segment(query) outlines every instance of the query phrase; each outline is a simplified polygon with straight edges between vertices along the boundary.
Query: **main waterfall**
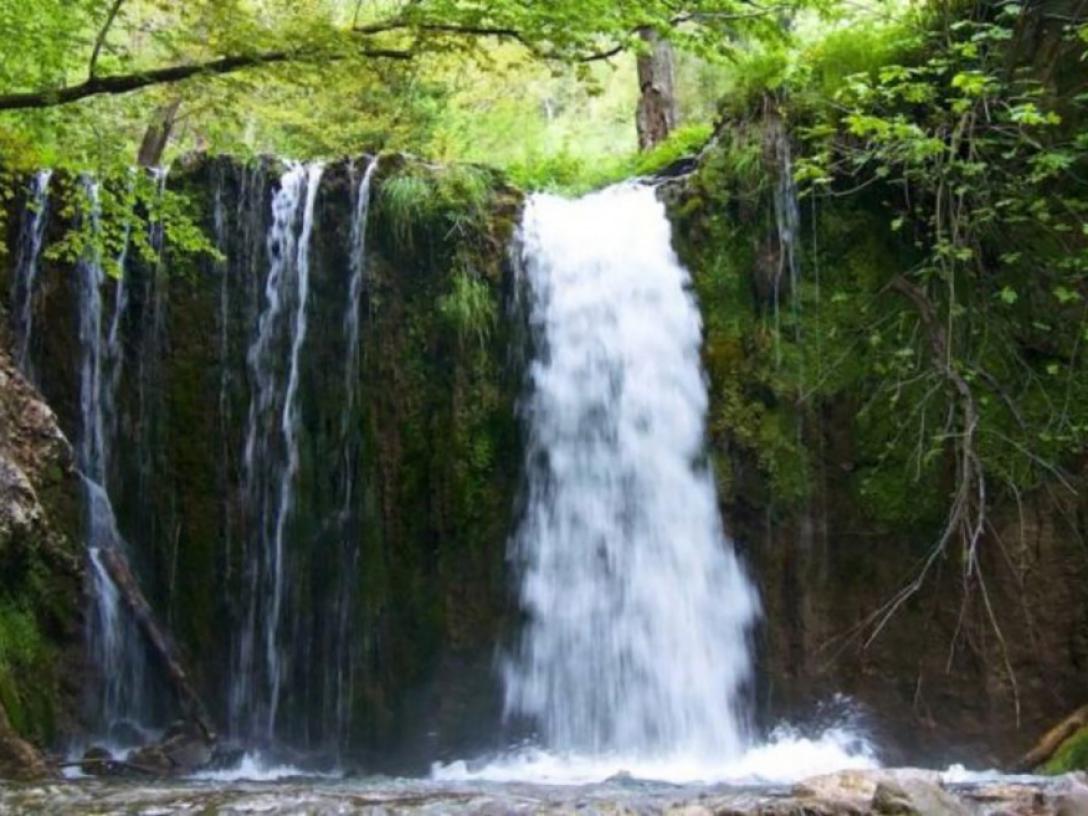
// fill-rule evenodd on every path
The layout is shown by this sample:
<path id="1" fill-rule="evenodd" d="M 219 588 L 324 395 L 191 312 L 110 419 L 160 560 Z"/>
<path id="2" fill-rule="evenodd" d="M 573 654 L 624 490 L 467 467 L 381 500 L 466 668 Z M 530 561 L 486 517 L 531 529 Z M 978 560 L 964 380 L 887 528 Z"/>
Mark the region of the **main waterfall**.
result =
<path id="1" fill-rule="evenodd" d="M 531 295 L 530 320 L 536 347 L 525 408 L 529 433 L 526 511 L 512 547 L 521 572 L 521 600 L 529 619 L 520 649 L 505 668 L 507 713 L 532 719 L 545 746 L 555 751 L 649 759 L 692 757 L 728 761 L 745 747 L 747 726 L 741 691 L 752 670 L 746 635 L 757 614 L 758 601 L 722 530 L 711 471 L 705 457 L 706 387 L 700 365 L 701 322 L 686 272 L 673 253 L 665 210 L 651 188 L 626 184 L 574 201 L 543 195 L 529 201 L 521 230 L 522 257 Z"/>

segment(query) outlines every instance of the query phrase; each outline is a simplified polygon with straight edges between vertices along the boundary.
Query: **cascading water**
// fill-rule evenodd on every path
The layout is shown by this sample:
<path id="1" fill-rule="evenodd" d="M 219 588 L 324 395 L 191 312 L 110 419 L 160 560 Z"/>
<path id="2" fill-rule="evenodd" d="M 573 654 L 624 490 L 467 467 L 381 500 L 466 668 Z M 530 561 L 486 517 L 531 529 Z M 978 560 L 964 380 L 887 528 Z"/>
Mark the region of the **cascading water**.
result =
<path id="1" fill-rule="evenodd" d="M 30 347 L 33 325 L 33 296 L 38 273 L 41 251 L 49 216 L 49 186 L 52 175 L 52 170 L 42 170 L 36 174 L 28 193 L 29 206 L 24 212 L 20 232 L 11 303 L 12 311 L 15 361 L 17 366 L 30 380 L 34 380 L 30 356 Z"/>
<path id="2" fill-rule="evenodd" d="M 89 650 L 103 685 L 96 716 L 107 737 L 118 729 L 140 729 L 146 722 L 149 699 L 145 670 L 146 656 L 136 626 L 120 605 L 120 596 L 104 568 L 100 555 L 103 550 L 123 547 L 106 486 L 109 467 L 109 432 L 114 420 L 107 413 L 114 401 L 109 397 L 109 348 L 103 326 L 103 289 L 106 278 L 100 253 L 94 242 L 77 264 L 80 351 L 80 435 L 77 458 L 85 490 L 86 532 L 92 579 L 91 607 L 87 618 Z M 101 207 L 98 183 L 86 177 L 82 182 L 85 201 L 84 228 L 96 235 L 100 230 Z"/>
<path id="3" fill-rule="evenodd" d="M 519 238 L 532 301 L 530 318 L 538 355 L 530 368 L 526 410 L 529 432 L 527 506 L 513 549 L 521 568 L 521 601 L 529 617 L 521 649 L 505 668 L 506 711 L 535 721 L 545 747 L 559 752 L 644 758 L 733 759 L 745 747 L 746 723 L 739 697 L 750 672 L 747 633 L 757 613 L 757 600 L 722 531 L 712 475 L 704 459 L 706 390 L 699 360 L 701 321 L 683 270 L 671 249 L 669 221 L 652 188 L 624 185 L 575 201 L 536 195 L 528 204 Z"/>
<path id="4" fill-rule="evenodd" d="M 231 702 L 232 727 L 237 734 L 271 740 L 275 736 L 281 684 L 287 671 L 282 633 L 286 576 L 286 539 L 299 463 L 298 437 L 300 417 L 298 394 L 302 348 L 306 338 L 310 247 L 316 200 L 324 166 L 292 164 L 284 174 L 273 202 L 273 221 L 266 240 L 270 266 L 265 286 L 265 302 L 248 356 L 253 388 L 243 460 L 244 489 L 252 528 L 247 556 L 245 627 L 239 643 Z"/>
<path id="5" fill-rule="evenodd" d="M 360 368 L 360 329 L 363 294 L 366 283 L 366 237 L 373 179 L 380 161 L 375 156 L 368 163 L 357 186 L 351 234 L 349 297 L 343 320 L 345 344 L 344 383 L 345 397 L 341 415 L 340 442 L 341 456 L 339 486 L 341 491 L 339 515 L 339 575 L 332 611 L 335 623 L 330 629 L 326 652 L 329 664 L 324 673 L 325 731 L 331 738 L 338 753 L 343 749 L 352 714 L 356 644 L 351 625 L 354 611 L 355 587 L 359 555 L 359 534 L 356 528 L 357 517 L 356 465 L 361 445 L 359 418 L 356 413 Z"/>
<path id="6" fill-rule="evenodd" d="M 686 272 L 671 249 L 671 225 L 652 188 L 624 184 L 574 201 L 539 194 L 528 201 L 519 235 L 522 279 L 517 292 L 527 295 L 532 352 L 523 411 L 528 433 L 525 506 L 510 552 L 520 573 L 520 600 L 527 618 L 519 647 L 503 665 L 506 716 L 535 729 L 529 745 L 479 763 L 456 762 L 431 768 L 436 779 L 590 783 L 620 772 L 668 781 L 786 781 L 841 768 L 873 766 L 871 749 L 847 730 L 832 729 L 811 740 L 783 728 L 762 745 L 752 743 L 744 689 L 753 669 L 747 635 L 759 612 L 758 599 L 723 531 L 705 445 L 706 384 L 700 367 L 701 321 Z"/>

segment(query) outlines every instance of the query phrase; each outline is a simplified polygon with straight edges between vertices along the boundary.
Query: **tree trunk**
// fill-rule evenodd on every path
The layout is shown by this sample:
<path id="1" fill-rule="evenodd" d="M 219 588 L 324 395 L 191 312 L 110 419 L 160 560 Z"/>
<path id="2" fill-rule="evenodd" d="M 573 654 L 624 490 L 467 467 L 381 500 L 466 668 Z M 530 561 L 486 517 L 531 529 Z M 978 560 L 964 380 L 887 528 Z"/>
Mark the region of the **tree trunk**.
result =
<path id="1" fill-rule="evenodd" d="M 123 554 L 115 547 L 101 549 L 100 556 L 104 567 L 153 651 L 161 661 L 166 674 L 187 717 L 198 726 L 209 741 L 214 741 L 215 733 L 202 701 L 191 683 L 173 643 L 166 633 L 158 626 L 153 613 L 136 580 Z"/>
<path id="2" fill-rule="evenodd" d="M 652 29 L 642 29 L 639 33 L 648 46 L 648 52 L 637 56 L 637 67 L 640 95 L 636 119 L 640 150 L 646 150 L 663 141 L 676 126 L 677 112 L 675 93 L 674 56 L 671 44 Z"/>
<path id="3" fill-rule="evenodd" d="M 155 112 L 152 120 L 145 133 L 138 152 L 137 162 L 138 166 L 147 168 L 160 166 L 163 154 L 171 136 L 181 102 L 181 98 L 176 98 L 169 103 L 158 108 Z"/>
<path id="4" fill-rule="evenodd" d="M 1014 768 L 1016 772 L 1030 773 L 1050 759 L 1058 750 L 1066 740 L 1082 728 L 1088 725 L 1088 704 L 1076 710 L 1060 723 L 1045 734 L 1033 748 L 1028 753 L 1024 755 Z"/>

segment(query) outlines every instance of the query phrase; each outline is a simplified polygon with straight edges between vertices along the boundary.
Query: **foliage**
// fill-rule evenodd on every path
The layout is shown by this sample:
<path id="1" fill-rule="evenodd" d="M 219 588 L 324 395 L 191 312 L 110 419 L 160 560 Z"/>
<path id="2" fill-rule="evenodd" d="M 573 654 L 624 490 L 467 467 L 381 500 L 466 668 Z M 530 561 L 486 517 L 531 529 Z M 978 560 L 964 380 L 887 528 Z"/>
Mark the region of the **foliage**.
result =
<path id="1" fill-rule="evenodd" d="M 456 332 L 459 340 L 463 344 L 472 339 L 482 347 L 486 345 L 496 320 L 496 306 L 489 286 L 468 272 L 460 271 L 452 277 L 452 290 L 438 300 L 438 311 Z"/>
<path id="2" fill-rule="evenodd" d="M 525 189 L 555 191 L 570 194 L 580 194 L 634 177 L 654 175 L 682 158 L 694 156 L 707 144 L 713 132 L 709 125 L 696 124 L 678 128 L 667 139 L 648 151 L 642 152 L 635 151 L 610 158 L 591 158 L 564 152 L 511 166 L 507 171 L 514 182 Z"/>
<path id="3" fill-rule="evenodd" d="M 737 73 L 739 96 L 730 103 L 728 129 L 679 212 L 707 321 L 707 363 L 720 415 L 711 417 L 717 448 L 728 466 L 731 446 L 754 451 L 777 503 L 803 498 L 808 464 L 796 454 L 818 444 L 828 411 L 849 408 L 829 421 L 850 428 L 849 480 L 864 514 L 899 531 L 906 525 L 931 535 L 917 574 L 869 622 L 871 636 L 915 591 L 940 557 L 956 554 L 965 590 L 978 591 L 1001 644 L 1000 628 L 985 593 L 980 552 L 995 504 L 1017 507 L 1032 490 L 1073 491 L 1088 435 L 1088 380 L 1083 350 L 1088 337 L 1088 241 L 1083 226 L 1088 205 L 1083 181 L 1088 165 L 1080 24 L 1047 28 L 1051 58 L 1037 64 L 1022 32 L 1032 31 L 1031 8 L 1008 3 L 971 10 L 944 5 L 891 25 L 831 36 L 803 51 L 814 59 L 768 50 Z M 782 218 L 775 208 L 789 167 L 801 193 L 801 277 L 794 291 L 783 282 Z M 770 292 L 788 290 L 780 313 Z M 738 262 L 737 246 L 753 249 Z M 723 212 L 709 202 L 729 200 Z"/>
<path id="4" fill-rule="evenodd" d="M 1018 494 L 1051 479 L 1088 438 L 1088 417 L 1070 408 L 1085 402 L 1082 342 L 1088 338 L 1084 298 L 1088 253 L 1081 227 L 1088 205 L 1077 176 L 1088 164 L 1088 145 L 1064 130 L 1053 95 L 1030 69 L 1008 70 L 1016 56 L 1015 28 L 1024 9 L 1005 4 L 994 19 L 956 19 L 927 35 L 927 59 L 850 76 L 836 98 L 839 109 L 807 128 L 809 158 L 799 165 L 798 175 L 813 189 L 830 186 L 833 194 L 837 177 L 888 188 L 889 230 L 899 236 L 913 264 L 879 282 L 885 291 L 896 291 L 908 316 L 872 340 L 881 352 L 878 372 L 894 384 L 916 383 L 916 411 L 933 401 L 947 402 L 948 418 L 919 443 L 918 457 L 936 457 L 951 447 L 955 452 L 958 488 L 951 512 L 956 534 L 965 542 L 968 574 L 977 568 L 977 544 L 986 524 L 987 495 L 1007 489 Z M 901 398 L 902 388 L 895 388 L 888 398 Z"/>
<path id="5" fill-rule="evenodd" d="M 417 247 L 424 240 L 442 240 L 455 233 L 464 237 L 473 227 L 479 227 L 487 218 L 497 177 L 488 169 L 464 164 L 437 166 L 410 160 L 407 164 L 381 182 L 377 202 L 378 214 L 389 227 L 396 242 L 409 251 Z"/>
<path id="6" fill-rule="evenodd" d="M 92 259 L 100 262 L 108 275 L 118 277 L 126 257 L 136 257 L 148 263 L 157 263 L 167 236 L 174 250 L 183 255 L 205 253 L 215 256 L 217 251 L 198 224 L 198 217 L 188 196 L 167 189 L 164 177 L 135 169 L 100 180 L 85 175 L 76 178 L 61 176 L 54 181 L 53 200 L 60 203 L 57 214 L 73 227 L 46 249 L 47 257 L 71 263 Z"/>

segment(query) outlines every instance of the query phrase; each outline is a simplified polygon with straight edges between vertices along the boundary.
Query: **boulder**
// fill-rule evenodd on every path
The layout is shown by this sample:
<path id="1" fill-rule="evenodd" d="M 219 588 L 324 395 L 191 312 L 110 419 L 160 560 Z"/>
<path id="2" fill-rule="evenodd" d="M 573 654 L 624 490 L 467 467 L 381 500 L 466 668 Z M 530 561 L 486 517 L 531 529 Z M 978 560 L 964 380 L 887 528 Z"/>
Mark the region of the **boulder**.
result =
<path id="1" fill-rule="evenodd" d="M 890 816 L 971 816 L 977 812 L 951 793 L 942 788 L 939 784 L 925 778 L 907 778 L 900 781 L 884 780 L 878 782 L 871 803 L 872 813 Z"/>
<path id="2" fill-rule="evenodd" d="M 42 779 L 52 775 L 51 770 L 38 750 L 26 740 L 21 737 L 11 728 L 6 716 L 0 706 L 0 778 L 28 781 Z"/>
<path id="3" fill-rule="evenodd" d="M 794 786 L 793 795 L 796 797 L 869 804 L 872 800 L 880 783 L 895 784 L 915 780 L 935 785 L 940 784 L 940 774 L 935 771 L 913 768 L 899 769 L 853 769 L 824 774 L 806 779 Z"/>
<path id="4" fill-rule="evenodd" d="M 213 754 L 213 746 L 201 736 L 182 734 L 164 740 L 159 747 L 162 752 L 172 765 L 173 772 L 177 774 L 189 774 L 205 766 L 211 761 Z"/>
<path id="5" fill-rule="evenodd" d="M 120 775 L 121 767 L 116 761 L 110 751 L 101 746 L 92 746 L 84 752 L 80 765 L 80 769 L 85 775 L 102 777 Z"/>
<path id="6" fill-rule="evenodd" d="M 155 776 L 171 776 L 174 772 L 174 764 L 160 743 L 154 743 L 142 747 L 132 752 L 126 762 L 126 769 L 137 773 Z"/>

